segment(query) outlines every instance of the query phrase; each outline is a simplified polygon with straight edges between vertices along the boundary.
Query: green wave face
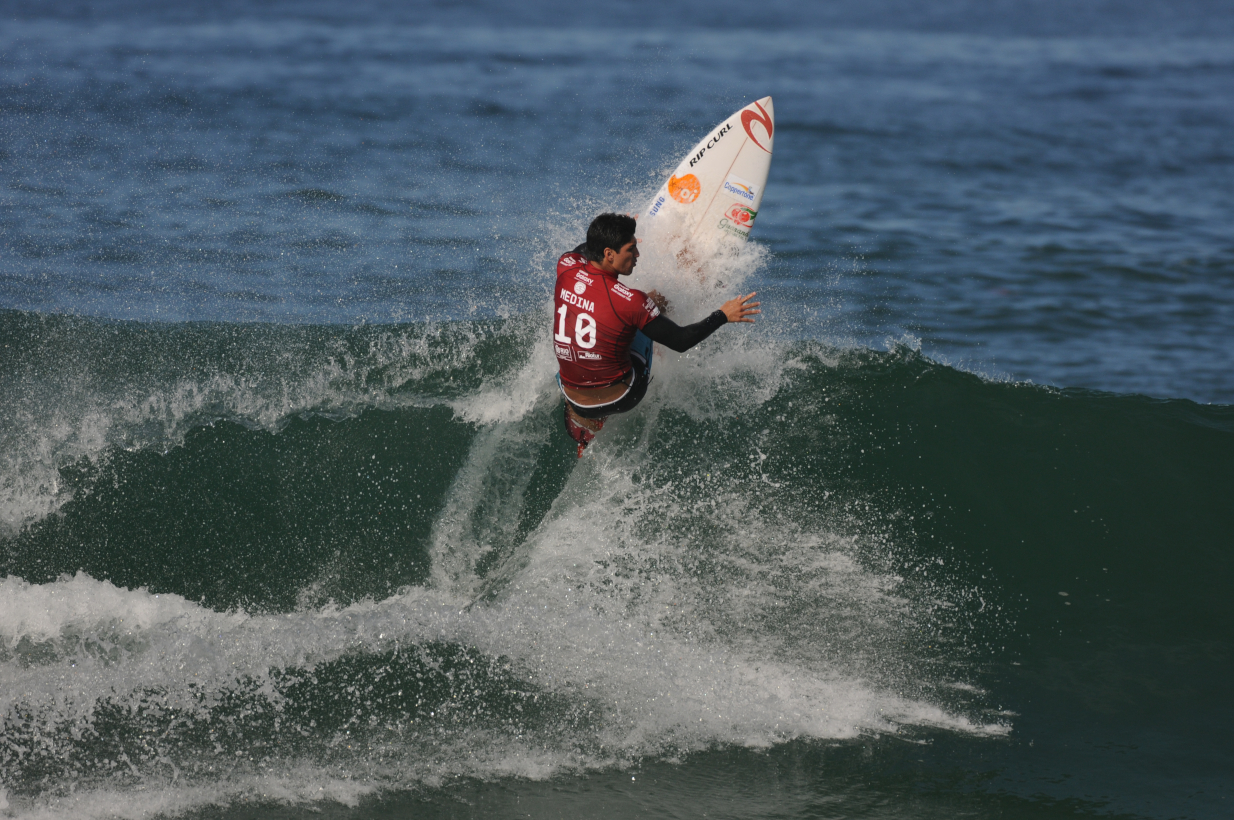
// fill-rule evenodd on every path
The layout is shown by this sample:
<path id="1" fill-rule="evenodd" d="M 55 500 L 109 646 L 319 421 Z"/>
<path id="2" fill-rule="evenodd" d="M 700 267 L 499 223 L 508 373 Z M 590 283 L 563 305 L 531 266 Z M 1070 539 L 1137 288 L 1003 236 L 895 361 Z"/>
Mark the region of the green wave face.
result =
<path id="1" fill-rule="evenodd" d="M 12 799 L 39 806 L 63 789 L 189 783 L 244 796 L 257 778 L 274 778 L 298 801 L 306 765 L 397 792 L 461 774 L 484 781 L 518 772 L 592 771 L 695 754 L 725 755 L 721 769 L 757 747 L 808 759 L 838 741 L 837 770 L 858 772 L 864 743 L 882 763 L 874 776 L 901 783 L 889 737 L 919 740 L 937 777 L 959 765 L 983 772 L 973 794 L 1016 796 L 1015 780 L 1048 771 L 1028 741 L 1052 736 L 1056 766 L 1115 770 L 1115 751 L 1067 751 L 1095 738 L 1113 747 L 1149 733 L 1174 732 L 1212 751 L 1220 733 L 1179 729 L 1222 707 L 1217 695 L 1230 677 L 1230 534 L 1234 519 L 1234 411 L 1225 407 L 986 381 L 899 347 L 883 352 L 720 336 L 704 356 L 662 357 L 649 396 L 635 413 L 612 419 L 582 460 L 563 432 L 549 349 L 533 321 L 349 328 L 118 324 L 6 312 L 3 322 L 3 591 L 0 661 L 8 677 L 0 771 Z"/>

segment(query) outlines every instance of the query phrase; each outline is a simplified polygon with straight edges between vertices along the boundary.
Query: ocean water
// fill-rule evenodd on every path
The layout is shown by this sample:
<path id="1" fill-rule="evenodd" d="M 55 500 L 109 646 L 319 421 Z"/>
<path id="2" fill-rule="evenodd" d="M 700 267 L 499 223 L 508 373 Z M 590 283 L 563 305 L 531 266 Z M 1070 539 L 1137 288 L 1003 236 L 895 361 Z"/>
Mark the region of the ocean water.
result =
<path id="1" fill-rule="evenodd" d="M 0 5 L 0 817 L 245 817 L 1224 818 L 1234 813 L 1234 536 L 1234 8 L 1219 2 L 684 4 L 289 2 L 126 2 Z M 776 153 L 753 240 L 707 289 L 677 275 L 672 260 L 648 246 L 631 283 L 663 290 L 687 323 L 738 291 L 758 290 L 765 311 L 755 327 L 725 328 L 688 355 L 662 354 L 646 401 L 610 423 L 582 460 L 562 431 L 550 337 L 552 266 L 600 210 L 637 211 L 702 131 L 764 94 L 776 99 Z"/>

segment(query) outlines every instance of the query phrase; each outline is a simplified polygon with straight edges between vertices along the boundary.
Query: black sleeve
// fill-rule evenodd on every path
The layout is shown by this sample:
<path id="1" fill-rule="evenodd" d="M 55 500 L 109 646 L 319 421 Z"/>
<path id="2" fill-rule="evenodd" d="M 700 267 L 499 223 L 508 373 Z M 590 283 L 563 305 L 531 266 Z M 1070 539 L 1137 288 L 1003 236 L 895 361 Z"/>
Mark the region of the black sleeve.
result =
<path id="1" fill-rule="evenodd" d="M 586 247 L 586 241 L 573 249 L 572 253 L 580 254 L 584 254 Z"/>
<path id="2" fill-rule="evenodd" d="M 697 323 L 682 327 L 663 315 L 654 318 L 642 328 L 642 332 L 653 341 L 664 345 L 677 352 L 685 352 L 705 339 L 721 326 L 727 323 L 727 318 L 722 310 L 717 310 Z"/>

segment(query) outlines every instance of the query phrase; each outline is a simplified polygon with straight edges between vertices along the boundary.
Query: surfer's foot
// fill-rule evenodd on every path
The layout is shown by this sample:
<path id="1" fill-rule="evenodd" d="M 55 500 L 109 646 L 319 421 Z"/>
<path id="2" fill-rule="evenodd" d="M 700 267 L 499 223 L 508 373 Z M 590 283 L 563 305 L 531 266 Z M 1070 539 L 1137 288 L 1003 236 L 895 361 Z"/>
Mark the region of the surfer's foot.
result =
<path id="1" fill-rule="evenodd" d="M 566 431 L 578 444 L 578 454 L 581 458 L 583 450 L 594 439 L 595 433 L 602 429 L 605 419 L 587 419 L 577 415 L 568 403 L 565 404 L 564 420 Z"/>

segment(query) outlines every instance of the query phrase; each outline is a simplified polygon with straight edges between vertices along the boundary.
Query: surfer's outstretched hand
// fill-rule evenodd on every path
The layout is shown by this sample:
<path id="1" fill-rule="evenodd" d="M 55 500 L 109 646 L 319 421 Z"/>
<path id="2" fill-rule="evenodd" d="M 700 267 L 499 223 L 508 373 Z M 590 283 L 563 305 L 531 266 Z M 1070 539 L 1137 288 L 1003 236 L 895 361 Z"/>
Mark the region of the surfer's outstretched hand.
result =
<path id="1" fill-rule="evenodd" d="M 734 297 L 722 305 L 721 309 L 730 323 L 737 322 L 753 323 L 755 320 L 753 316 L 762 312 L 758 308 L 761 303 L 749 301 L 757 294 L 753 292 L 745 296 Z"/>
<path id="2" fill-rule="evenodd" d="M 658 308 L 661 312 L 666 314 L 670 312 L 671 304 L 667 298 L 656 290 L 651 290 L 646 294 Z"/>

